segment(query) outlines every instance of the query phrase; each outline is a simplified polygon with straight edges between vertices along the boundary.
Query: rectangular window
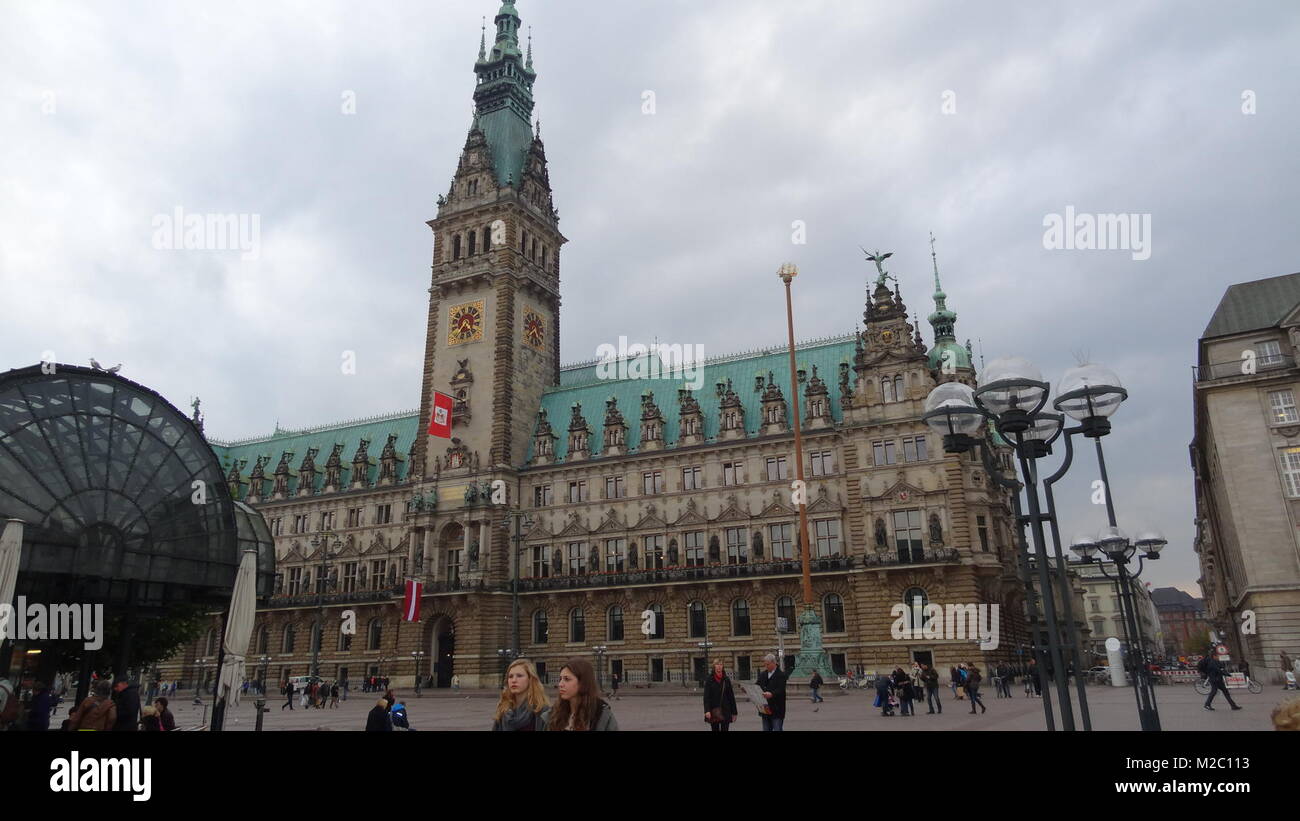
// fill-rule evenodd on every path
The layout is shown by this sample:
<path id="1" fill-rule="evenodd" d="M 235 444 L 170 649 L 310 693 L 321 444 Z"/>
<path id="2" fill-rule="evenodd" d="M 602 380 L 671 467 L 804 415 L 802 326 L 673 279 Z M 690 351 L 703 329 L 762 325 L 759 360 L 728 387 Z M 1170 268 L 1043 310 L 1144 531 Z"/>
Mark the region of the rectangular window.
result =
<path id="1" fill-rule="evenodd" d="M 568 554 L 568 563 L 567 567 L 569 575 L 580 575 L 586 573 L 588 545 L 586 542 L 572 542 L 567 544 Z"/>
<path id="2" fill-rule="evenodd" d="M 835 472 L 833 451 L 816 451 L 811 454 L 811 474 L 814 476 L 823 476 L 832 474 Z"/>
<path id="3" fill-rule="evenodd" d="M 1259 365 L 1265 367 L 1278 365 L 1282 363 L 1281 351 L 1279 342 L 1275 340 L 1268 340 L 1270 341 L 1258 342 L 1254 345 Z"/>
<path id="4" fill-rule="evenodd" d="M 664 488 L 662 471 L 643 472 L 643 495 L 653 495 L 662 493 Z"/>
<path id="5" fill-rule="evenodd" d="M 646 569 L 663 569 L 665 565 L 664 562 L 664 536 L 660 535 L 646 536 L 644 545 L 645 551 L 644 555 Z"/>
<path id="6" fill-rule="evenodd" d="M 1300 415 L 1297 411 L 1293 390 L 1282 390 L 1268 393 L 1272 421 L 1276 424 L 1300 422 Z"/>
<path id="7" fill-rule="evenodd" d="M 614 476 L 605 478 L 606 494 L 606 499 L 626 498 L 626 488 L 623 476 Z"/>
<path id="8" fill-rule="evenodd" d="M 751 658 L 746 655 L 737 656 L 736 663 L 736 674 L 737 680 L 743 681 L 747 681 L 752 678 L 751 663 Z"/>
<path id="9" fill-rule="evenodd" d="M 902 441 L 903 445 L 903 457 L 905 462 L 925 461 L 927 457 L 926 441 L 924 436 L 917 436 L 913 437 L 904 437 Z"/>
<path id="10" fill-rule="evenodd" d="M 921 523 L 922 518 L 920 510 L 895 511 L 893 515 L 895 530 L 896 546 L 900 562 L 920 562 L 923 558 Z"/>
<path id="11" fill-rule="evenodd" d="M 687 567 L 696 567 L 704 565 L 705 533 L 700 531 L 687 532 L 684 536 L 685 560 Z"/>
<path id="12" fill-rule="evenodd" d="M 553 503 L 552 488 L 549 484 L 544 486 L 539 486 L 534 488 L 534 507 L 540 507 L 550 506 Z"/>
<path id="13" fill-rule="evenodd" d="M 787 459 L 783 456 L 779 457 L 767 457 L 766 462 L 767 479 L 771 481 L 784 480 L 788 478 Z"/>
<path id="14" fill-rule="evenodd" d="M 664 682 L 664 660 L 661 658 L 653 658 L 649 661 L 651 666 L 650 673 L 650 678 L 652 682 Z"/>
<path id="15" fill-rule="evenodd" d="M 723 464 L 723 485 L 734 485 L 744 484 L 743 462 L 729 462 Z"/>
<path id="16" fill-rule="evenodd" d="M 303 514 L 294 516 L 293 531 L 294 534 L 298 534 L 306 532 L 308 526 L 307 515 Z"/>
<path id="17" fill-rule="evenodd" d="M 976 519 L 977 523 L 977 530 L 978 536 L 981 546 L 983 552 L 989 552 L 988 531 L 986 516 L 981 515 L 977 515 Z"/>
<path id="18" fill-rule="evenodd" d="M 348 509 L 347 518 L 347 527 L 358 527 L 364 525 L 363 514 L 364 508 L 358 507 Z"/>
<path id="19" fill-rule="evenodd" d="M 840 522 L 835 519 L 814 521 L 815 554 L 817 558 L 825 558 L 840 555 Z"/>
<path id="20" fill-rule="evenodd" d="M 273 537 L 282 535 L 282 517 L 277 517 L 271 521 L 271 529 Z"/>
<path id="21" fill-rule="evenodd" d="M 682 490 L 696 490 L 702 488 L 701 475 L 701 467 L 690 467 L 682 469 Z"/>
<path id="22" fill-rule="evenodd" d="M 887 441 L 878 441 L 873 443 L 873 463 L 878 466 L 883 465 L 891 465 L 897 463 L 896 448 L 896 443 L 891 440 Z"/>
<path id="23" fill-rule="evenodd" d="M 460 584 L 461 560 L 462 549 L 456 549 L 451 549 L 447 551 L 447 569 L 446 580 L 448 584 L 454 587 Z"/>
<path id="24" fill-rule="evenodd" d="M 303 570 L 300 566 L 289 569 L 289 584 L 288 591 L 289 595 L 298 595 L 302 590 L 302 576 Z"/>
<path id="25" fill-rule="evenodd" d="M 1300 498 L 1300 447 L 1292 447 L 1282 450 L 1281 455 L 1282 470 L 1287 496 L 1293 498 Z"/>
<path id="26" fill-rule="evenodd" d="M 727 564 L 744 564 L 748 562 L 746 539 L 746 529 L 741 527 L 725 529 L 725 535 L 727 548 Z"/>
<path id="27" fill-rule="evenodd" d="M 356 592 L 357 588 L 357 562 L 349 562 L 344 564 L 343 581 L 343 592 L 348 593 Z"/>
<path id="28" fill-rule="evenodd" d="M 625 572 L 626 539 L 619 539 L 609 539 L 605 540 L 605 555 L 606 561 L 605 570 L 608 572 Z"/>
<path id="29" fill-rule="evenodd" d="M 532 555 L 532 574 L 534 578 L 547 578 L 550 574 L 550 566 L 548 554 L 549 547 L 545 545 L 531 547 Z"/>
<path id="30" fill-rule="evenodd" d="M 386 584 L 385 576 L 387 571 L 387 564 L 386 560 L 375 560 L 371 562 L 371 572 L 373 588 L 379 590 L 384 588 Z"/>
<path id="31" fill-rule="evenodd" d="M 572 503 L 583 502 L 587 501 L 587 485 L 586 481 L 570 481 L 568 484 L 568 497 L 567 502 Z"/>
<path id="32" fill-rule="evenodd" d="M 771 557 L 773 561 L 789 560 L 793 559 L 793 550 L 792 541 L 793 525 L 788 523 L 769 525 L 769 541 L 771 552 Z"/>
<path id="33" fill-rule="evenodd" d="M 392 504 L 376 505 L 376 524 L 381 525 L 391 523 L 392 519 Z"/>

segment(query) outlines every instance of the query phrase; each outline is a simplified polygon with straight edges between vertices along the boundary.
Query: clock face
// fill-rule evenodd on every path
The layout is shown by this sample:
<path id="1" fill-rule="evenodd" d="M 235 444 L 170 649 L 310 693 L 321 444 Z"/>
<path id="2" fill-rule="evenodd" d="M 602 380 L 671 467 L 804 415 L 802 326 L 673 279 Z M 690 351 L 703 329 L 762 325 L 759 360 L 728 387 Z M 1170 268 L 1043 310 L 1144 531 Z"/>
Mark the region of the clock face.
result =
<path id="1" fill-rule="evenodd" d="M 526 306 L 523 311 L 523 338 L 525 343 L 538 350 L 543 350 L 545 341 L 545 321 L 537 312 Z"/>
<path id="2" fill-rule="evenodd" d="M 449 309 L 449 322 L 448 345 L 454 345 L 481 340 L 484 332 L 484 302 L 480 300 L 475 302 L 454 306 Z"/>

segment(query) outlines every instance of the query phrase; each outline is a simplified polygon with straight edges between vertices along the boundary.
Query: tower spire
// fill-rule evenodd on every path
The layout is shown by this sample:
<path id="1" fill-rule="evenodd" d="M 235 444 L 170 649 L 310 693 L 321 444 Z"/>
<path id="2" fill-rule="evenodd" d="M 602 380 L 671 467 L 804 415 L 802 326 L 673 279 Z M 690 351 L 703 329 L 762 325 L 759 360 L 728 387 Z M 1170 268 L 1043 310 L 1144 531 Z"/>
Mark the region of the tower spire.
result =
<path id="1" fill-rule="evenodd" d="M 949 374 L 955 369 L 969 369 L 971 365 L 971 353 L 956 342 L 955 329 L 956 313 L 946 307 L 946 295 L 941 286 L 935 249 L 935 239 L 931 231 L 930 240 L 935 286 L 933 297 L 936 309 L 927 317 L 934 334 L 934 344 L 930 353 L 930 366 Z"/>
<path id="2" fill-rule="evenodd" d="M 532 69 L 533 58 L 532 53 L 532 41 L 531 26 L 528 27 L 528 41 L 526 63 L 526 68 Z"/>
<path id="3" fill-rule="evenodd" d="M 478 56 L 478 62 L 481 63 L 486 61 L 485 32 L 486 22 L 485 15 L 481 20 L 481 27 L 480 48 Z"/>

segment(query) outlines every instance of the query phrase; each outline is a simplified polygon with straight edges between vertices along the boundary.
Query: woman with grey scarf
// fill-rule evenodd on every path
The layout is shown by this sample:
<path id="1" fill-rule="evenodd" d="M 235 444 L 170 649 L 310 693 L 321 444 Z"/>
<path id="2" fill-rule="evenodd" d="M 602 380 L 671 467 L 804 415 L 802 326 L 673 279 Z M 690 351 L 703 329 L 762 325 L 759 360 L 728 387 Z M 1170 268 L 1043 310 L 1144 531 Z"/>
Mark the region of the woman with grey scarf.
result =
<path id="1" fill-rule="evenodd" d="M 550 705 L 533 663 L 526 659 L 518 659 L 509 666 L 506 675 L 506 685 L 503 691 L 494 716 L 493 731 L 541 731 L 549 720 Z"/>

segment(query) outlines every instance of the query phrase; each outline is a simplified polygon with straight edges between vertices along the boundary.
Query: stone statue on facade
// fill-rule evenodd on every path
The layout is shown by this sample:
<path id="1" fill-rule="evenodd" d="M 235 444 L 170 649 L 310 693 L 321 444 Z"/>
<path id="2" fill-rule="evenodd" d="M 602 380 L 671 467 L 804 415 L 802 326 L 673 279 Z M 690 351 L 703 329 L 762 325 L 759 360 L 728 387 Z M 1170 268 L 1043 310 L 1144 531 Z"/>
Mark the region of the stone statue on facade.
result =
<path id="1" fill-rule="evenodd" d="M 479 543 L 476 539 L 470 542 L 469 551 L 469 566 L 471 570 L 475 570 L 478 568 L 479 558 Z"/>
<path id="2" fill-rule="evenodd" d="M 876 547 L 883 548 L 887 546 L 887 535 L 885 523 L 882 518 L 877 518 L 875 522 L 875 528 L 874 532 Z"/>
<path id="3" fill-rule="evenodd" d="M 929 526 L 930 542 L 933 544 L 942 544 L 943 538 L 941 523 L 937 514 L 931 514 L 929 518 Z"/>
<path id="4" fill-rule="evenodd" d="M 464 494 L 464 501 L 467 505 L 476 503 L 478 496 L 478 488 L 475 482 L 470 482 L 466 487 Z"/>

